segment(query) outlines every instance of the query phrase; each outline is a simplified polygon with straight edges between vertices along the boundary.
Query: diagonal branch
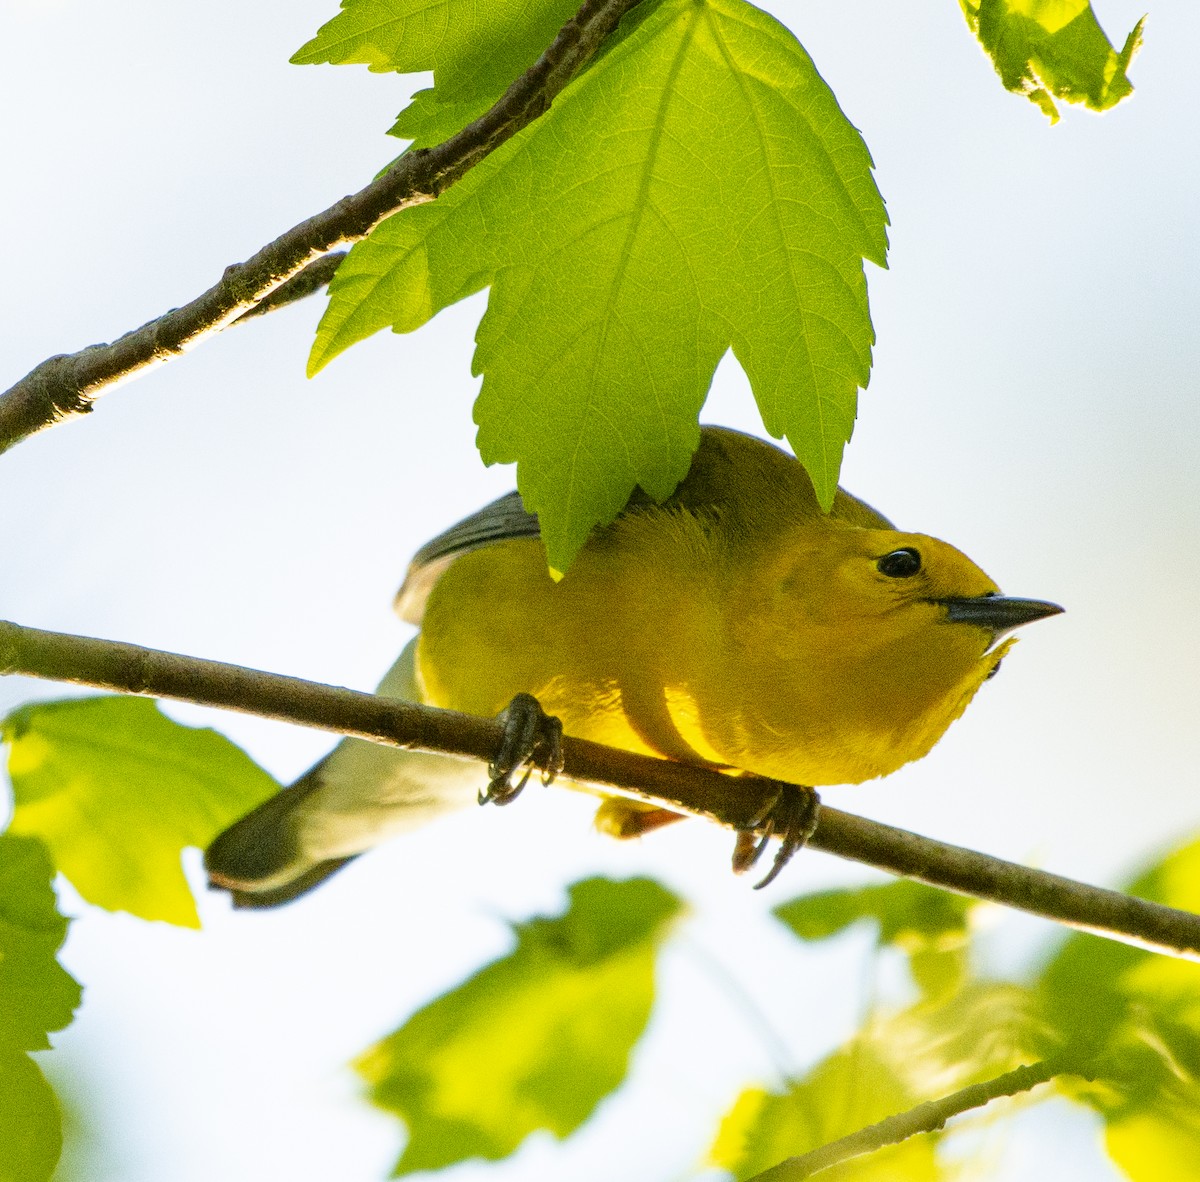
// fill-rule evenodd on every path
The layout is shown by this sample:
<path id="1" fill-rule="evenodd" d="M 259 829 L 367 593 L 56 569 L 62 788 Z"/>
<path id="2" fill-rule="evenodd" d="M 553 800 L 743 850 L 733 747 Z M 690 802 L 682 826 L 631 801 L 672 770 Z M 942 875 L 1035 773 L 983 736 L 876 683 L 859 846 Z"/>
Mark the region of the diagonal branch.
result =
<path id="1" fill-rule="evenodd" d="M 496 721 L 231 665 L 126 644 L 28 628 L 0 620 L 0 674 L 21 674 L 235 710 L 390 745 L 491 761 L 500 747 L 503 729 Z M 1012 863 L 823 806 L 809 846 L 896 874 L 1035 914 L 1083 931 L 1192 960 L 1200 960 L 1200 916 Z M 779 782 L 754 776 L 732 778 L 718 771 L 645 756 L 569 736 L 563 741 L 564 778 L 714 821 L 733 829 L 763 832 L 764 818 L 779 799 Z"/>
<path id="2" fill-rule="evenodd" d="M 347 251 L 333 251 L 317 258 L 305 266 L 284 283 L 273 290 L 250 309 L 236 318 L 231 324 L 239 324 L 316 293 L 330 283 L 339 265 L 346 256 Z"/>
<path id="3" fill-rule="evenodd" d="M 751 1178 L 746 1182 L 798 1182 L 842 1162 L 906 1140 L 915 1135 L 940 1130 L 950 1118 L 976 1108 L 981 1108 L 995 1099 L 1028 1091 L 1060 1074 L 1073 1073 L 1061 1062 L 1044 1060 L 1016 1069 L 988 1081 L 969 1086 L 939 1100 L 922 1104 L 801 1155 L 790 1158 Z"/>
<path id="4" fill-rule="evenodd" d="M 89 411 L 99 394 L 183 353 L 257 307 L 277 289 L 335 247 L 362 239 L 381 221 L 408 206 L 431 201 L 512 136 L 541 115 L 638 0 L 586 0 L 535 64 L 514 82 L 490 110 L 447 141 L 432 148 L 405 152 L 394 164 L 364 188 L 285 232 L 244 262 L 229 266 L 218 283 L 181 308 L 173 309 L 111 343 L 47 359 L 0 396 L 0 453 L 44 427 Z"/>

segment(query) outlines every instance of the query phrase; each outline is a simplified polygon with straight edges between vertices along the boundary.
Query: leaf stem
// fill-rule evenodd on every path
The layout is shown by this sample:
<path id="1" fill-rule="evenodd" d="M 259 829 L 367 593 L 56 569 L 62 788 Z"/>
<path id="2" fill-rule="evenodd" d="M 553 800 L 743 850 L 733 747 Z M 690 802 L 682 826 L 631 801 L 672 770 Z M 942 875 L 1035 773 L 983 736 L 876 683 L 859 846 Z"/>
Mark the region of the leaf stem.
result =
<path id="1" fill-rule="evenodd" d="M 380 221 L 409 206 L 431 201 L 494 150 L 541 115 L 638 0 L 586 0 L 544 53 L 485 114 L 442 144 L 428 149 L 410 150 L 364 188 L 288 230 L 244 262 L 227 267 L 219 282 L 196 298 L 111 342 L 48 358 L 0 396 L 0 453 L 37 431 L 90 410 L 100 394 L 170 360 L 256 309 L 276 291 L 334 248 L 364 238 Z"/>
<path id="2" fill-rule="evenodd" d="M 22 674 L 122 692 L 180 700 L 267 717 L 407 749 L 431 751 L 489 762 L 501 745 L 502 729 L 497 721 L 379 697 L 371 694 L 133 645 L 35 629 L 0 620 L 0 674 Z M 1200 960 L 1200 916 L 1029 868 L 823 806 L 808 846 L 902 876 L 1032 913 L 1076 929 L 1192 960 Z M 569 736 L 563 740 L 564 778 L 741 829 L 764 832 L 765 818 L 780 797 L 780 782 L 748 775 L 732 780 L 720 771 L 644 756 Z"/>
<path id="3" fill-rule="evenodd" d="M 985 1082 L 969 1086 L 939 1100 L 924 1103 L 799 1156 L 790 1158 L 751 1178 L 746 1182 L 798 1182 L 833 1166 L 921 1134 L 940 1130 L 950 1118 L 975 1108 L 981 1108 L 993 1100 L 1027 1091 L 1069 1070 L 1060 1060 L 1046 1059 L 1021 1067 Z"/>

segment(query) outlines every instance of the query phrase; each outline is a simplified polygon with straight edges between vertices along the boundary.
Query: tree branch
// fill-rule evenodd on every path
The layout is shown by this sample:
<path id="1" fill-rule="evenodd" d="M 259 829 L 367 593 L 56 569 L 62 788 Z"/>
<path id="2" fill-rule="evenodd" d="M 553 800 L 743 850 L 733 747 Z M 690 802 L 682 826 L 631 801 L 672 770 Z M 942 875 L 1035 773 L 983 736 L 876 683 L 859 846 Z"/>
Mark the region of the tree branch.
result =
<path id="1" fill-rule="evenodd" d="M 501 726 L 495 721 L 231 665 L 126 644 L 28 628 L 0 620 L 0 674 L 22 674 L 129 693 L 174 699 L 244 712 L 390 745 L 489 761 L 501 745 Z M 953 891 L 1004 904 L 1085 931 L 1160 952 L 1200 961 L 1200 916 L 1005 861 L 823 806 L 809 846 Z M 569 736 L 563 742 L 564 778 L 707 819 L 731 828 L 763 831 L 762 820 L 779 797 L 779 782 L 752 776 L 732 778 L 718 771 L 645 756 Z"/>
<path id="2" fill-rule="evenodd" d="M 239 324 L 316 293 L 330 282 L 339 265 L 346 256 L 347 251 L 333 251 L 315 259 L 233 321 L 232 324 Z"/>
<path id="3" fill-rule="evenodd" d="M 982 1107 L 995 1099 L 1027 1091 L 1069 1070 L 1060 1062 L 1043 1060 L 1031 1065 L 1023 1066 L 986 1082 L 972 1085 L 939 1100 L 922 1104 L 799 1156 L 790 1158 L 751 1178 L 746 1182 L 798 1182 L 842 1162 L 903 1141 L 915 1135 L 940 1130 L 950 1118 L 972 1109 Z"/>
<path id="4" fill-rule="evenodd" d="M 91 410 L 99 394 L 179 355 L 245 315 L 326 252 L 365 237 L 381 221 L 408 206 L 433 200 L 486 156 L 542 114 L 638 0 L 586 0 L 536 63 L 516 80 L 489 111 L 439 146 L 404 153 L 393 165 L 363 189 L 284 233 L 243 263 L 228 266 L 219 282 L 191 302 L 169 312 L 110 343 L 47 359 L 0 396 L 0 453 L 42 428 Z"/>

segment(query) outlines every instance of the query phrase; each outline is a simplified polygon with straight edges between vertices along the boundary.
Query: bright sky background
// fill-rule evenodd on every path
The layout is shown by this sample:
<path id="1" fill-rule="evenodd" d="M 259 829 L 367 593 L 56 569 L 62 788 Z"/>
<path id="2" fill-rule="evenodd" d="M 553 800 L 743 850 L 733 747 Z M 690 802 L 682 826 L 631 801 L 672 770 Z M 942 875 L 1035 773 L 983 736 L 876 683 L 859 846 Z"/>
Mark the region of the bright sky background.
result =
<path id="1" fill-rule="evenodd" d="M 879 346 L 842 482 L 905 527 L 942 536 L 968 552 L 1010 593 L 1059 600 L 1068 614 L 1035 627 L 932 756 L 880 783 L 826 794 L 836 806 L 1090 881 L 1115 884 L 1173 839 L 1200 830 L 1200 402 L 1196 389 L 1198 140 L 1200 8 L 1168 3 L 1151 12 L 1133 100 L 1103 118 L 1068 110 L 1058 127 L 1002 88 L 951 0 L 903 4 L 850 0 L 834 5 L 767 4 L 794 28 L 871 148 L 892 220 L 891 271 L 867 273 Z M 456 1171 L 459 1182 L 692 1178 L 716 1117 L 745 1083 L 774 1079 L 771 1052 L 746 1009 L 752 1003 L 800 1070 L 853 1029 L 867 990 L 860 934 L 801 956 L 765 912 L 797 892 L 866 876 L 819 853 L 800 856 L 774 890 L 757 895 L 727 872 L 730 837 L 695 823 L 625 846 L 593 834 L 585 799 L 533 791 L 514 810 L 470 812 L 367 857 L 303 903 L 276 913 L 233 915 L 220 897 L 203 897 L 203 934 L 91 910 L 63 886 L 73 924 L 63 961 L 87 986 L 81 1014 L 42 1065 L 71 1094 L 82 1133 L 69 1158 L 91 1182 L 380 1179 L 402 1144 L 398 1125 L 361 1104 L 346 1059 L 509 944 L 504 920 L 560 910 L 564 883 L 594 872 L 657 874 L 693 900 L 694 916 L 663 962 L 663 1003 L 628 1086 L 565 1146 L 536 1136 L 507 1164 Z M 322 298 L 269 315 L 106 397 L 91 418 L 49 431 L 0 458 L 4 535 L 0 616 L 369 689 L 407 638 L 388 606 L 412 550 L 513 483 L 510 470 L 483 470 L 472 445 L 470 351 L 483 297 L 473 298 L 411 337 L 377 336 L 306 382 L 303 364 Z M 192 297 L 285 228 L 362 185 L 397 149 L 382 133 L 417 84 L 357 68 L 291 67 L 286 59 L 333 11 L 331 0 L 177 5 L 138 0 L 0 0 L 4 261 L 0 355 L 6 385 L 45 356 L 111 338 Z M 1110 1179 L 1088 1116 L 1051 1104 L 978 1146 L 987 1179 Z M 326 737 L 251 719 L 173 708 L 176 717 L 214 722 L 285 780 L 326 750 Z M 1056 935 L 1047 924 L 995 913 L 985 946 L 997 967 L 1030 963 Z M 724 363 L 703 418 L 754 431 L 757 417 L 741 373 Z M 1099 0 L 1100 21 L 1118 43 L 1144 9 L 1128 0 Z M 0 684 L 0 709 L 63 690 L 12 678 Z"/>

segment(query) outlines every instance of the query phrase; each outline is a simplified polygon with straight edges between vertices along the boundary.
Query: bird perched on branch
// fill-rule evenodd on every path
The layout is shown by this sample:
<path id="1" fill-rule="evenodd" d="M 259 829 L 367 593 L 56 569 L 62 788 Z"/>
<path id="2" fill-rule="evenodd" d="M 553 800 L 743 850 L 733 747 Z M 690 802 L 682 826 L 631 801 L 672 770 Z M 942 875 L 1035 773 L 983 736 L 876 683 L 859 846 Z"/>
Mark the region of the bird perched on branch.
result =
<path id="1" fill-rule="evenodd" d="M 517 492 L 501 498 L 429 542 L 415 555 L 396 600 L 399 613 L 421 629 L 379 686 L 379 694 L 489 716 L 530 695 L 572 735 L 633 751 L 812 787 L 868 781 L 925 756 L 995 670 L 1013 641 L 996 642 L 1014 627 L 1061 611 L 1054 603 L 1002 597 L 993 581 L 959 550 L 931 536 L 898 531 L 880 514 L 841 489 L 826 515 L 800 462 L 771 444 L 731 430 L 705 427 L 688 475 L 663 504 L 636 493 L 615 523 L 595 531 L 560 582 L 549 575 L 536 517 L 525 512 Z M 299 780 L 218 836 L 205 856 L 211 884 L 231 891 L 238 906 L 271 907 L 304 893 L 363 850 L 477 798 L 478 769 L 457 759 L 347 739 Z M 680 815 L 612 797 L 601 804 L 596 824 L 615 837 L 633 837 Z M 506 766 L 484 797 L 505 794 Z"/>

